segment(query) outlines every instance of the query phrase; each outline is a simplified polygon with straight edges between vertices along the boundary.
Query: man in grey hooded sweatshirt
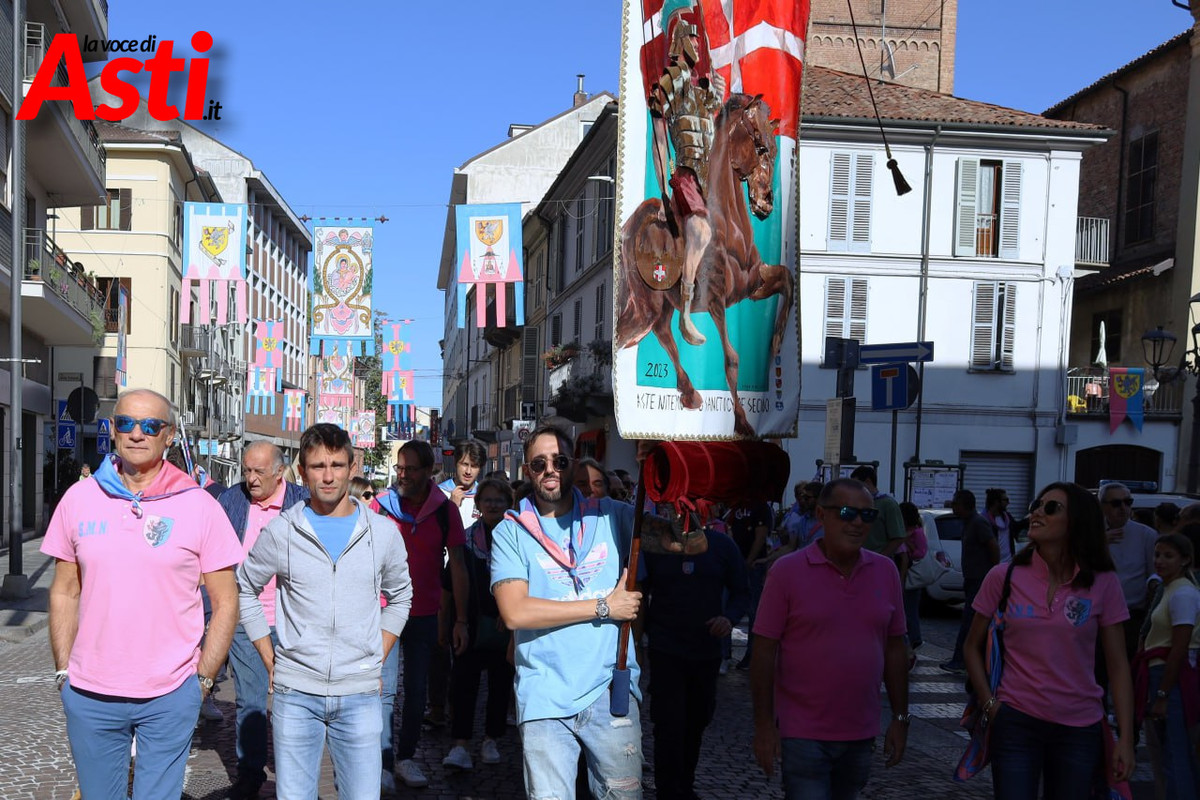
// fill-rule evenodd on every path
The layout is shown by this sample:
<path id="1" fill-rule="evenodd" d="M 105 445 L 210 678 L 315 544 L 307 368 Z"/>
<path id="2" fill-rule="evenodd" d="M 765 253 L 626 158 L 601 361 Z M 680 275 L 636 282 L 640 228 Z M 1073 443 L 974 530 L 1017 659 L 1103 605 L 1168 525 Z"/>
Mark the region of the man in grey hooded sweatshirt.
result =
<path id="1" fill-rule="evenodd" d="M 272 719 L 278 797 L 316 798 L 323 748 L 327 741 L 335 770 L 338 796 L 344 800 L 376 800 L 380 796 L 381 754 L 379 746 L 381 719 L 380 681 L 382 660 L 395 644 L 407 621 L 412 595 L 405 545 L 394 525 L 348 494 L 354 454 L 347 431 L 323 422 L 306 429 L 300 440 L 300 473 L 311 498 L 284 511 L 266 526 L 237 572 L 242 625 L 264 661 L 274 696 Z M 273 576 L 277 579 L 276 633 L 280 644 L 274 648 L 258 595 Z M 388 604 L 381 608 L 381 594 Z"/>

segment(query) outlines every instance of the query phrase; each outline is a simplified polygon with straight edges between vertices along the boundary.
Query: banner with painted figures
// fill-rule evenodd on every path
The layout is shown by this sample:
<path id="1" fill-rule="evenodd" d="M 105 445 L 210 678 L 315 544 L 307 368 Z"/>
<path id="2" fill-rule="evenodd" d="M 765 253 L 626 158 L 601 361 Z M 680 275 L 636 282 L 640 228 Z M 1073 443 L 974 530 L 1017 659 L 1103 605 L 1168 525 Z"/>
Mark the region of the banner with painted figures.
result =
<path id="1" fill-rule="evenodd" d="M 335 348 L 330 356 L 323 360 L 322 369 L 318 376 L 318 400 L 317 422 L 331 421 L 348 430 L 350 429 L 350 414 L 354 404 L 354 358 L 344 355 Z"/>
<path id="2" fill-rule="evenodd" d="M 797 149 L 801 79 L 809 0 L 625 0 L 624 4 L 615 274 L 614 389 L 618 426 L 624 438 L 718 439 L 795 436 L 800 387 L 796 283 L 798 226 Z"/>
<path id="3" fill-rule="evenodd" d="M 456 206 L 456 238 L 458 250 L 457 326 L 465 328 L 467 295 L 471 285 L 475 286 L 476 327 L 485 328 L 488 286 L 493 286 L 497 325 L 504 328 L 507 317 L 506 283 L 514 286 L 515 325 L 524 325 L 524 286 L 523 281 L 521 203 L 463 205 Z"/>
<path id="4" fill-rule="evenodd" d="M 411 342 L 408 338 L 407 329 L 408 321 L 388 322 L 384 328 L 390 328 L 390 337 L 384 344 L 384 350 L 381 361 L 381 389 L 387 403 L 387 421 L 408 415 L 408 406 L 415 405 L 414 371 L 411 364 Z"/>
<path id="5" fill-rule="evenodd" d="M 301 431 L 306 427 L 304 424 L 306 408 L 306 392 L 301 389 L 284 389 L 284 411 L 281 422 L 281 429 L 291 431 Z"/>
<path id="6" fill-rule="evenodd" d="M 246 253 L 247 231 L 247 206 L 242 204 L 200 203 L 188 202 L 184 204 L 184 237 L 182 286 L 180 304 L 180 322 L 191 325 L 191 282 L 197 282 L 198 318 L 194 324 L 206 324 L 214 320 L 209 310 L 214 299 L 216 305 L 215 320 L 218 325 L 230 322 L 229 287 L 234 289 L 233 321 L 243 323 L 247 317 Z"/>
<path id="7" fill-rule="evenodd" d="M 1109 399 L 1110 419 L 1110 434 L 1115 432 L 1127 416 L 1138 432 L 1142 431 L 1144 419 L 1144 368 L 1111 367 L 1109 371 L 1110 385 Z"/>
<path id="8" fill-rule="evenodd" d="M 376 424 L 376 414 L 374 410 L 357 411 L 354 416 L 351 431 L 352 446 L 359 448 L 368 449 L 374 448 L 376 444 L 375 428 Z"/>
<path id="9" fill-rule="evenodd" d="M 117 350 L 115 372 L 115 383 L 118 388 L 123 388 L 127 386 L 127 336 L 126 332 L 129 316 L 129 297 L 127 289 L 121 285 L 118 291 Z"/>
<path id="10" fill-rule="evenodd" d="M 310 354 L 328 357 L 335 349 L 348 356 L 375 355 L 375 342 L 372 332 L 373 226 L 314 227 L 314 259 L 310 282 L 312 330 L 310 337 Z"/>

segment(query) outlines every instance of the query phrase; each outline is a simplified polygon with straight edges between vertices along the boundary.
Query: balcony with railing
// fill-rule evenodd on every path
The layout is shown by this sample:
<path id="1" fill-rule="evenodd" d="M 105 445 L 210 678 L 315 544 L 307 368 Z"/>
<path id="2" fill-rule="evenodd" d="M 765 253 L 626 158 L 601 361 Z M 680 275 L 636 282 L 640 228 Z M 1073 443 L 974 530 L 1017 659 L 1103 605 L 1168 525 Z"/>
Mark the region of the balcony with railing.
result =
<path id="1" fill-rule="evenodd" d="M 1110 264 L 1109 247 L 1109 222 L 1108 218 L 1084 217 L 1077 217 L 1077 225 L 1075 255 L 1076 264 L 1082 267 L 1105 267 Z"/>
<path id="2" fill-rule="evenodd" d="M 181 356 L 199 358 L 208 355 L 213 341 L 212 332 L 210 327 L 190 324 L 181 324 L 179 330 L 179 342 L 178 349 Z"/>
<path id="3" fill-rule="evenodd" d="M 612 393 L 611 342 L 597 341 L 582 349 L 568 347 L 557 354 L 552 350 L 542 356 L 549 368 L 547 384 L 551 405 L 555 407 L 558 415 L 581 423 L 591 416 L 604 416 L 612 411 Z"/>
<path id="4" fill-rule="evenodd" d="M 492 430 L 497 427 L 494 418 L 493 407 L 489 404 L 476 404 L 470 407 L 469 422 L 471 431 L 482 430 Z"/>
<path id="5" fill-rule="evenodd" d="M 1097 371 L 1097 374 L 1076 374 L 1067 376 L 1067 412 L 1070 417 L 1095 417 L 1107 419 L 1109 415 L 1110 377 Z M 1184 390 L 1183 381 L 1161 383 L 1148 378 L 1143 390 L 1143 413 L 1146 418 L 1179 419 L 1182 413 Z"/>
<path id="6" fill-rule="evenodd" d="M 106 154 L 96 127 L 91 121 L 77 119 L 69 101 L 53 101 L 44 104 L 30 126 L 27 138 L 27 164 L 45 190 L 54 197 L 58 206 L 80 205 L 95 202 L 105 191 Z M 24 91 L 27 95 L 34 77 L 44 61 L 50 38 L 46 25 L 38 22 L 25 22 Z M 69 82 L 65 66 L 60 61 L 51 81 L 52 86 L 66 86 Z"/>
<path id="7" fill-rule="evenodd" d="M 29 302 L 23 318 L 25 323 L 50 344 L 89 344 L 103 337 L 104 317 L 104 301 L 100 290 L 54 242 L 45 230 L 28 228 L 24 232 L 24 264 L 22 294 Z"/>

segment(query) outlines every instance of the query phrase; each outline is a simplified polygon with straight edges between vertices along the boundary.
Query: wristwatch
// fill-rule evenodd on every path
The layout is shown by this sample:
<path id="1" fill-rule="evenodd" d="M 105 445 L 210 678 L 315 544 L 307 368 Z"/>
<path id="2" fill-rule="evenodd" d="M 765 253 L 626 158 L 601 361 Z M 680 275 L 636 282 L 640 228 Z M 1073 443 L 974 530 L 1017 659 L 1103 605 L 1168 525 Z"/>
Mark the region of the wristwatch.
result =
<path id="1" fill-rule="evenodd" d="M 1155 695 L 1157 699 L 1166 699 L 1168 696 L 1168 692 L 1160 689 L 1157 690 Z"/>
<path id="2" fill-rule="evenodd" d="M 215 683 L 213 678 L 198 674 L 197 673 L 197 678 L 202 688 L 210 692 L 213 690 Z"/>
<path id="3" fill-rule="evenodd" d="M 893 715 L 893 720 L 900 723 L 905 724 L 909 724 L 912 719 L 912 713 L 898 713 Z"/>
<path id="4" fill-rule="evenodd" d="M 597 618 L 603 620 L 609 618 L 610 610 L 605 598 L 598 598 L 596 604 L 596 611 L 595 611 Z"/>

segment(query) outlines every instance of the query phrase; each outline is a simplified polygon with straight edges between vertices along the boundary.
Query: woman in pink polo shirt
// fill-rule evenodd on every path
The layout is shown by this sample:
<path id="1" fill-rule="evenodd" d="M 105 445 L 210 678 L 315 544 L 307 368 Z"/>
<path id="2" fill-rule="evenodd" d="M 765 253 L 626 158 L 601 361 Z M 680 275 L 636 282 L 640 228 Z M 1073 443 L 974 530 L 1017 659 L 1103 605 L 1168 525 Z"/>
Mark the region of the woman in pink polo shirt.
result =
<path id="1" fill-rule="evenodd" d="M 1115 568 L 1107 548 L 1103 515 L 1097 500 L 1090 492 L 1073 483 L 1054 483 L 1044 488 L 1030 508 L 1029 536 L 1032 544 L 1013 559 L 1010 596 L 1005 614 L 1003 674 L 995 696 L 991 693 L 983 656 L 989 620 L 997 609 L 1009 566 L 1003 563 L 990 570 L 973 604 L 976 614 L 964 652 L 969 678 L 990 719 L 993 780 L 996 800 L 1025 800 L 1038 796 L 1040 783 L 1046 797 L 1058 800 L 1089 799 L 1093 780 L 1106 759 L 1102 730 L 1104 690 L 1095 681 L 1096 640 L 1102 643 L 1121 737 L 1113 750 L 1111 779 L 1126 780 L 1133 769 L 1133 695 L 1122 624 L 1129 616 Z"/>

